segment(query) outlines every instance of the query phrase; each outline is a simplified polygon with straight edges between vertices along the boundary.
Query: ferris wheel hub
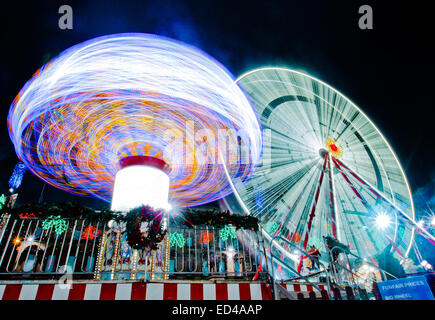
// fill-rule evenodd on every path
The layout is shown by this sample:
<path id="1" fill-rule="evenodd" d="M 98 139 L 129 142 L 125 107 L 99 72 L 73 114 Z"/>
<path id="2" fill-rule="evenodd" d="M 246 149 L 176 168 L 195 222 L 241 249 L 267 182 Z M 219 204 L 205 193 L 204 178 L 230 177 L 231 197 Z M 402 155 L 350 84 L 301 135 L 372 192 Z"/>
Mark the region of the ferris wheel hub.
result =
<path id="1" fill-rule="evenodd" d="M 343 152 L 342 148 L 338 142 L 334 139 L 333 138 L 329 138 L 327 139 L 326 140 L 326 146 L 329 152 L 332 155 L 337 158 L 341 157 L 341 156 Z"/>
<path id="2" fill-rule="evenodd" d="M 319 150 L 319 154 L 321 158 L 324 158 L 327 153 L 328 155 L 328 151 L 326 149 L 322 148 Z"/>

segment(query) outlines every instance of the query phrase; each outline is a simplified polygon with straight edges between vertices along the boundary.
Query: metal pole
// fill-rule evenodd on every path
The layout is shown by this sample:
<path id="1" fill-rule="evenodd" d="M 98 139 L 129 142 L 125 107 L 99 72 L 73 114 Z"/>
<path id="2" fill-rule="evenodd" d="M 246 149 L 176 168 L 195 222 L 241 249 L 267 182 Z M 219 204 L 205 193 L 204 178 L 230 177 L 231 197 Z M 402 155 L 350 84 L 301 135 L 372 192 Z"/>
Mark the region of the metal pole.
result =
<path id="1" fill-rule="evenodd" d="M 331 156 L 329 153 L 328 158 L 329 185 L 330 207 L 332 232 L 334 238 L 338 239 L 337 227 L 338 223 L 336 215 L 335 200 L 335 195 L 333 183 L 333 176 L 331 162 Z"/>
<path id="2" fill-rule="evenodd" d="M 265 258 L 266 268 L 266 272 L 269 273 L 268 267 L 267 254 L 265 247 L 263 234 L 262 229 L 263 229 L 261 225 L 260 226 L 260 232 L 262 239 L 263 250 Z M 273 269 L 273 264 L 272 266 L 272 271 Z"/>

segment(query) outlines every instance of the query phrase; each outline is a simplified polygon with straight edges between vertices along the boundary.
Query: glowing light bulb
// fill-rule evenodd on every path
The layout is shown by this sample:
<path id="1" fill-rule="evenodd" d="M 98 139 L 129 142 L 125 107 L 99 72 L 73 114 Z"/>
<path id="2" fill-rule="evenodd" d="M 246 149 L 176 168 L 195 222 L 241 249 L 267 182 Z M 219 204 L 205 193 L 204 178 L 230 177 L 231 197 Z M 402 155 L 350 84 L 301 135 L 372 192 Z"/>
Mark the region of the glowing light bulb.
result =
<path id="1" fill-rule="evenodd" d="M 171 208 L 168 202 L 169 184 L 169 177 L 166 172 L 162 170 L 164 161 L 151 157 L 130 157 L 130 159 L 125 157 L 127 165 L 123 165 L 116 175 L 112 203 L 111 210 L 126 212 L 136 207 L 143 205 L 148 205 L 156 209 L 162 209 L 167 210 Z"/>
<path id="2" fill-rule="evenodd" d="M 386 228 L 391 224 L 391 220 L 389 216 L 383 213 L 380 213 L 376 218 L 376 224 L 379 228 L 384 229 Z"/>

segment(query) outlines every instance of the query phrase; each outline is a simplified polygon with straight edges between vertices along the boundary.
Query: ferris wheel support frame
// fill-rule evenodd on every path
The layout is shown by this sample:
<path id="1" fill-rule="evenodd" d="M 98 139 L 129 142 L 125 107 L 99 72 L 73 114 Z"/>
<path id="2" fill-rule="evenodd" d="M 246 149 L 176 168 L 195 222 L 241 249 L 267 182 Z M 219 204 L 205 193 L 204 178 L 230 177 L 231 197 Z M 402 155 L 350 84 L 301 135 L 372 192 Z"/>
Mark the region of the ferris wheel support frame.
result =
<path id="1" fill-rule="evenodd" d="M 338 227 L 338 223 L 336 214 L 335 201 L 334 189 L 333 182 L 333 176 L 332 171 L 331 160 L 332 156 L 328 153 L 328 164 L 329 190 L 330 204 L 331 224 L 332 231 L 333 237 L 339 240 L 337 231 Z"/>
<path id="2" fill-rule="evenodd" d="M 320 193 L 321 188 L 323 181 L 325 171 L 327 162 L 328 162 L 328 154 L 326 153 L 325 152 L 323 166 L 320 176 L 318 185 L 316 191 L 310 214 L 306 232 L 305 231 L 305 236 L 303 244 L 303 250 L 306 250 L 308 244 L 309 236 L 311 230 L 313 218 L 315 217 L 315 212 L 317 205 L 318 200 Z M 299 272 L 301 271 L 303 259 L 303 255 L 301 255 L 300 258 L 299 264 L 297 270 Z"/>
<path id="3" fill-rule="evenodd" d="M 345 168 L 352 176 L 364 185 L 377 197 L 388 203 L 393 209 L 397 211 L 406 222 L 421 233 L 423 237 L 425 237 L 431 244 L 435 245 L 435 237 L 428 232 L 417 224 L 413 219 L 409 217 L 399 208 L 387 198 L 380 192 L 378 191 L 366 181 L 351 169 L 345 164 L 341 161 L 333 157 L 333 162 L 339 170 L 341 166 Z"/>

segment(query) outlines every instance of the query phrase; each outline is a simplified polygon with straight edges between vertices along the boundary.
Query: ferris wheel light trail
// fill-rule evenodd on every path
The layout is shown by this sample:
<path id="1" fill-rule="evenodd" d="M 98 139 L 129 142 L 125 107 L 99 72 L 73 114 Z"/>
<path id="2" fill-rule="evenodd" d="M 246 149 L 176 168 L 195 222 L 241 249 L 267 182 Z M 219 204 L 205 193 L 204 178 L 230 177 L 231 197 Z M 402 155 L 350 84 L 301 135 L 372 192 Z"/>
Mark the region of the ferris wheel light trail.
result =
<path id="1" fill-rule="evenodd" d="M 328 235 L 335 237 L 348 246 L 353 253 L 363 258 L 372 257 L 392 244 L 399 256 L 406 256 L 411 248 L 416 228 L 413 222 L 415 214 L 411 191 L 403 170 L 394 152 L 378 128 L 356 105 L 341 93 L 322 81 L 304 73 L 284 68 L 267 67 L 250 71 L 238 78 L 237 83 L 244 89 L 256 108 L 263 130 L 271 132 L 267 146 L 264 140 L 262 156 L 271 160 L 260 164 L 251 178 L 243 184 L 233 184 L 238 192 L 226 198 L 230 205 L 245 207 L 250 214 L 259 218 L 263 224 L 266 233 L 288 239 L 302 248 L 306 245 L 319 247 L 323 244 L 322 237 Z M 374 222 L 378 212 L 394 212 L 396 220 L 391 221 L 391 228 L 380 230 Z M 327 181 L 323 184 L 321 178 L 324 171 Z"/>
<path id="2" fill-rule="evenodd" d="M 225 174 L 245 180 L 251 176 L 262 151 L 262 140 L 260 126 L 251 104 L 232 76 L 223 66 L 200 50 L 180 42 L 153 35 L 133 33 L 104 36 L 81 43 L 68 49 L 37 71 L 17 95 L 11 106 L 8 117 L 9 134 L 18 156 L 35 175 L 52 185 L 72 193 L 93 196 L 109 202 L 111 198 L 116 174 L 120 168 L 120 160 L 127 157 L 138 156 L 154 157 L 168 163 L 169 189 L 169 201 L 178 207 L 199 205 L 222 198 L 232 191 Z M 220 140 L 221 134 L 228 142 L 229 148 L 223 148 Z M 224 153 L 223 162 L 218 160 L 218 151 Z"/>

